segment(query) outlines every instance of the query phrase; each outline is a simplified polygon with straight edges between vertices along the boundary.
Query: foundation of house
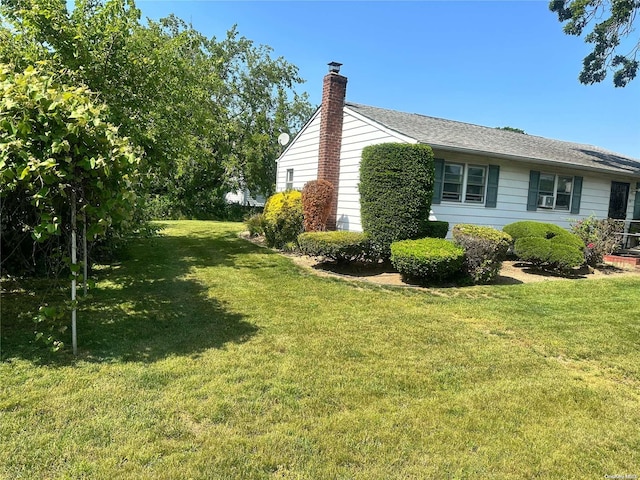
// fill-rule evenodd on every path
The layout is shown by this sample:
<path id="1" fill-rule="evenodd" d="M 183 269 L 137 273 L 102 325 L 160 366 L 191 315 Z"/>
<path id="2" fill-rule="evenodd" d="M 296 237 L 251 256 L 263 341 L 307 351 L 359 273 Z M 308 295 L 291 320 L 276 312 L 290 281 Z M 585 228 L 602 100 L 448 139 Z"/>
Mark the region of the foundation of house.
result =
<path id="1" fill-rule="evenodd" d="M 640 269 L 640 248 L 636 247 L 635 248 L 623 250 L 613 255 L 608 255 L 604 256 L 604 262 L 618 267 L 625 268 L 636 268 Z"/>

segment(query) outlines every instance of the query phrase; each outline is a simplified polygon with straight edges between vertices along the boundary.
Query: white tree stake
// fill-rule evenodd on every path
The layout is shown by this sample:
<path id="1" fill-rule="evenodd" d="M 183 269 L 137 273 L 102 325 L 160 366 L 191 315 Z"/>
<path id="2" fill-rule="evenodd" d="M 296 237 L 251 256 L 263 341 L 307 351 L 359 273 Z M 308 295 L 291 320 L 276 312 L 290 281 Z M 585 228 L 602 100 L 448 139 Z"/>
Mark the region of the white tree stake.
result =
<path id="1" fill-rule="evenodd" d="M 86 210 L 83 209 L 82 213 L 83 229 L 83 293 L 86 298 L 87 293 L 88 271 L 88 264 L 87 241 L 87 231 L 86 214 Z"/>
<path id="2" fill-rule="evenodd" d="M 76 308 L 75 304 L 76 298 L 76 290 L 77 274 L 75 267 L 77 264 L 77 237 L 76 230 L 76 195 L 75 191 L 72 191 L 71 196 L 71 252 L 72 274 L 71 292 L 72 310 L 71 320 L 72 322 L 72 344 L 74 357 L 77 355 L 77 342 L 76 319 Z"/>

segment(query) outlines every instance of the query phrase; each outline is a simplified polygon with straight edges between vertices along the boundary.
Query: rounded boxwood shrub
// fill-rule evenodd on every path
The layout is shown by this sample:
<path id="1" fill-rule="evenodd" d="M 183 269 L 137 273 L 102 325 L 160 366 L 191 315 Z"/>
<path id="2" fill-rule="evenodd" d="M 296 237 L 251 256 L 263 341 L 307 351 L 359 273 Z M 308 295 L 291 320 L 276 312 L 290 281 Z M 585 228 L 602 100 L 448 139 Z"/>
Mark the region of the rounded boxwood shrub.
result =
<path id="1" fill-rule="evenodd" d="M 449 223 L 445 221 L 428 221 L 425 225 L 425 236 L 431 238 L 446 238 L 449 228 Z"/>
<path id="2" fill-rule="evenodd" d="M 263 218 L 263 229 L 267 245 L 271 247 L 280 248 L 291 242 L 295 242 L 298 236 L 303 230 L 303 212 L 301 195 L 301 191 L 291 190 L 277 193 L 270 197 L 265 204 Z"/>
<path id="3" fill-rule="evenodd" d="M 464 259 L 464 250 L 460 247 L 447 240 L 435 238 L 422 238 L 424 239 L 398 241 L 391 244 L 391 263 L 405 277 L 423 280 L 433 280 L 438 281 L 453 277 L 462 270 Z"/>
<path id="4" fill-rule="evenodd" d="M 581 238 L 578 236 L 565 231 L 564 234 L 554 236 L 548 239 L 553 245 L 566 245 L 574 248 L 581 252 L 584 252 L 585 245 Z"/>
<path id="5" fill-rule="evenodd" d="M 367 234 L 360 232 L 338 231 L 326 231 L 322 232 L 307 232 L 303 233 L 298 236 L 298 243 L 300 251 L 305 254 L 314 257 L 321 257 L 341 263 L 371 259 L 373 256 L 370 239 Z"/>
<path id="6" fill-rule="evenodd" d="M 455 243 L 464 249 L 465 253 L 464 271 L 471 278 L 474 283 L 488 283 L 498 276 L 504 259 L 505 259 L 512 240 L 508 233 L 489 227 L 466 224 L 459 224 L 454 227 L 452 232 Z"/>
<path id="7" fill-rule="evenodd" d="M 514 244 L 514 252 L 520 260 L 540 266 L 549 262 L 551 255 L 551 244 L 547 239 L 540 237 L 523 237 L 517 239 Z"/>
<path id="8" fill-rule="evenodd" d="M 580 266 L 585 262 L 585 245 L 581 238 L 555 225 L 541 222 L 523 221 L 504 226 L 503 230 L 511 235 L 515 241 L 514 246 L 514 253 L 522 260 L 544 268 L 563 271 Z"/>
<path id="9" fill-rule="evenodd" d="M 530 237 L 547 238 L 547 240 L 556 236 L 571 235 L 568 231 L 554 224 L 532 221 L 519 221 L 507 225 L 503 227 L 503 231 L 509 234 L 515 242 L 518 238 Z"/>
<path id="10" fill-rule="evenodd" d="M 569 270 L 573 268 L 578 267 L 585 262 L 584 251 L 576 248 L 574 246 L 567 244 L 555 244 L 551 241 L 552 246 L 549 258 L 549 264 L 553 266 L 553 268 L 562 271 Z"/>
<path id="11" fill-rule="evenodd" d="M 365 232 L 369 233 L 372 242 L 383 257 L 389 257 L 391 243 L 398 240 L 422 238 L 428 236 L 427 226 L 433 192 L 434 174 L 433 152 L 429 146 L 420 144 L 387 143 L 368 146 L 363 149 L 360 167 L 360 182 L 359 186 L 362 224 Z"/>

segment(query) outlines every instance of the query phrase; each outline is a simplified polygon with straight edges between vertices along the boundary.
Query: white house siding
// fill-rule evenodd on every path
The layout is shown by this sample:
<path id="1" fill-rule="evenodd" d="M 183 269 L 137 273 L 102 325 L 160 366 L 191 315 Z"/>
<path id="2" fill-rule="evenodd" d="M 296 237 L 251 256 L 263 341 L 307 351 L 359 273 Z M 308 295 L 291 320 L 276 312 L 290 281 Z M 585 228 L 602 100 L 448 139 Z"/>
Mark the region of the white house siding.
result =
<path id="1" fill-rule="evenodd" d="M 633 186 L 632 179 L 603 174 L 532 163 L 511 161 L 480 156 L 440 151 L 436 150 L 434 155 L 447 161 L 481 165 L 500 165 L 497 204 L 496 208 L 487 208 L 483 205 L 478 205 L 444 201 L 432 206 L 437 219 L 450 222 L 450 228 L 459 223 L 468 223 L 493 227 L 499 229 L 510 223 L 523 220 L 531 220 L 555 224 L 568 229 L 573 221 L 593 215 L 599 218 L 607 218 L 608 212 L 611 180 L 629 182 Z M 580 214 L 572 214 L 568 211 L 541 209 L 534 211 L 527 211 L 527 204 L 530 170 L 548 173 L 583 177 Z M 628 206 L 628 219 L 632 216 L 634 195 L 630 194 Z"/>
<path id="2" fill-rule="evenodd" d="M 277 168 L 276 191 L 284 191 L 286 188 L 286 173 L 288 169 L 294 169 L 293 188 L 301 190 L 306 182 L 317 179 L 319 143 L 320 117 L 320 109 L 316 113 L 303 129 L 289 145 L 281 157 L 279 158 Z"/>
<path id="3" fill-rule="evenodd" d="M 439 220 L 449 221 L 451 227 L 460 223 L 468 223 L 493 227 L 499 229 L 510 223 L 523 220 L 530 220 L 553 223 L 568 229 L 573 220 L 587 217 L 592 214 L 599 218 L 607 218 L 611 181 L 627 182 L 631 184 L 628 207 L 627 218 L 632 218 L 635 186 L 638 179 L 547 165 L 499 159 L 483 156 L 444 151 L 434 149 L 434 155 L 447 161 L 483 165 L 500 165 L 497 204 L 496 208 L 487 208 L 483 205 L 447 202 L 432 205 L 432 209 Z M 363 148 L 369 145 L 391 142 L 417 143 L 415 140 L 385 128 L 346 108 L 344 116 L 338 201 L 337 228 L 343 230 L 362 231 L 358 186 L 359 180 L 359 167 Z M 530 170 L 558 174 L 583 176 L 580 215 L 566 211 L 546 210 L 526 211 Z M 294 168 L 293 189 L 302 189 L 305 183 L 317 178 L 320 114 L 319 110 L 284 152 L 278 161 L 276 191 L 285 190 L 287 169 Z"/>
<path id="4" fill-rule="evenodd" d="M 337 216 L 337 230 L 362 231 L 358 185 L 359 181 L 359 170 L 362 151 L 366 146 L 390 142 L 415 143 L 415 140 L 386 129 L 345 108 L 342 139 Z"/>

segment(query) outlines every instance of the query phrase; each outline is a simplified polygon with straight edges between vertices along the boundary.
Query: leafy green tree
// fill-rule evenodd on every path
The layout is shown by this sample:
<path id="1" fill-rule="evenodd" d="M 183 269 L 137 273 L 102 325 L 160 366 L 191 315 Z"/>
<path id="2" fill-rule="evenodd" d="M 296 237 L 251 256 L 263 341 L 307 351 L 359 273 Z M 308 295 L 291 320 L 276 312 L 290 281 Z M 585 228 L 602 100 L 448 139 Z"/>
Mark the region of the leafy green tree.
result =
<path id="1" fill-rule="evenodd" d="M 616 87 L 623 87 L 636 77 L 639 63 L 636 59 L 640 46 L 640 40 L 630 39 L 630 45 L 624 45 L 624 40 L 631 35 L 634 30 L 634 23 L 640 7 L 640 2 L 636 0 L 551 0 L 549 5 L 550 10 L 556 13 L 560 22 L 566 22 L 564 29 L 565 34 L 581 36 L 587 27 L 593 26 L 592 30 L 584 37 L 586 42 L 594 45 L 593 50 L 583 59 L 583 68 L 579 76 L 580 83 L 591 84 L 598 83 L 604 80 L 608 70 L 614 70 L 613 82 Z M 627 52 L 620 53 L 622 48 L 629 48 Z"/>
<path id="2" fill-rule="evenodd" d="M 80 265 L 77 261 L 78 243 L 78 215 L 83 225 L 85 261 L 86 266 L 87 237 L 95 238 L 106 233 L 110 226 L 121 224 L 131 217 L 131 205 L 134 197 L 131 179 L 135 176 L 139 159 L 128 140 L 119 136 L 116 128 L 104 120 L 106 109 L 87 88 L 65 85 L 54 75 L 30 66 L 23 71 L 15 71 L 12 66 L 0 63 L 0 201 L 2 205 L 0 216 L 4 213 L 5 205 L 19 205 L 21 215 L 8 224 L 9 238 L 21 238 L 19 243 L 25 243 L 25 236 L 30 235 L 31 242 L 45 243 L 53 247 L 41 259 L 46 262 L 66 257 L 66 252 L 70 252 L 70 259 L 65 262 L 71 270 L 71 314 L 73 354 L 77 353 L 76 330 L 76 286 Z M 60 311 L 42 305 L 39 317 L 58 317 Z M 63 242 L 47 242 L 51 237 L 59 237 L 66 232 L 71 239 L 67 249 Z M 3 228 L 1 242 L 8 238 Z"/>
<path id="3" fill-rule="evenodd" d="M 197 215 L 221 200 L 226 192 L 237 187 L 247 187 L 254 193 L 270 194 L 274 189 L 275 159 L 279 150 L 276 138 L 280 132 L 294 133 L 310 115 L 311 109 L 306 96 L 295 93 L 295 87 L 302 82 L 295 67 L 281 58 L 273 59 L 269 47 L 257 46 L 231 29 L 224 39 L 207 38 L 174 16 L 141 25 L 139 11 L 132 0 L 77 0 L 73 9 L 69 11 L 64 0 L 8 0 L 2 3 L 1 11 L 4 27 L 0 29 L 0 58 L 24 67 L 44 59 L 64 71 L 69 84 L 85 84 L 109 106 L 108 119 L 145 152 L 145 184 L 137 187 L 139 191 L 166 198 L 187 215 Z"/>
<path id="4" fill-rule="evenodd" d="M 51 238 L 69 231 L 70 210 L 77 209 L 85 220 L 87 227 L 87 235 L 93 239 L 106 233 L 109 227 L 123 223 L 131 218 L 131 206 L 135 195 L 132 188 L 140 159 L 128 140 L 118 134 L 117 128 L 105 121 L 106 107 L 96 101 L 95 96 L 85 87 L 70 86 L 60 82 L 56 75 L 45 72 L 42 68 L 29 67 L 22 71 L 16 71 L 10 65 L 0 64 L 0 198 L 2 202 L 4 252 L 15 252 L 15 244 L 25 243 L 27 252 L 34 250 L 26 236 L 35 242 L 44 243 Z"/>

